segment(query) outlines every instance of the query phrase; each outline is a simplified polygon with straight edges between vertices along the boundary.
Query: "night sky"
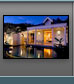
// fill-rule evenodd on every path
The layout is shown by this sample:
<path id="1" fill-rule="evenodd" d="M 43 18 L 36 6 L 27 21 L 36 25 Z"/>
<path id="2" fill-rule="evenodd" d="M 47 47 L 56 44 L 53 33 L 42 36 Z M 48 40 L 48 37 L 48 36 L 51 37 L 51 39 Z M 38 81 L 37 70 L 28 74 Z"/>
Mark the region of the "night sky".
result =
<path id="1" fill-rule="evenodd" d="M 4 23 L 11 23 L 16 24 L 25 23 L 34 24 L 38 24 L 43 23 L 44 19 L 47 17 L 49 17 L 51 19 L 55 19 L 55 20 L 59 17 L 60 19 L 64 21 L 65 20 L 69 17 L 68 16 L 4 16 Z"/>

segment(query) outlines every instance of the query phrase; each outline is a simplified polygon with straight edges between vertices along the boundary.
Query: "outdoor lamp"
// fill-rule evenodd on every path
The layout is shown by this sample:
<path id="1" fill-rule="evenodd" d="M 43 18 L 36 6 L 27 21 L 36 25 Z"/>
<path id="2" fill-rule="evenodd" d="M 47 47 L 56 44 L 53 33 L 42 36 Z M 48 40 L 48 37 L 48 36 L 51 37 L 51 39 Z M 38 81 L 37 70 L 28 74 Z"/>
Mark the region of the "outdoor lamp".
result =
<path id="1" fill-rule="evenodd" d="M 38 32 L 38 35 L 40 35 L 40 32 Z"/>
<path id="2" fill-rule="evenodd" d="M 61 31 L 57 31 L 58 36 L 60 33 L 61 35 Z"/>

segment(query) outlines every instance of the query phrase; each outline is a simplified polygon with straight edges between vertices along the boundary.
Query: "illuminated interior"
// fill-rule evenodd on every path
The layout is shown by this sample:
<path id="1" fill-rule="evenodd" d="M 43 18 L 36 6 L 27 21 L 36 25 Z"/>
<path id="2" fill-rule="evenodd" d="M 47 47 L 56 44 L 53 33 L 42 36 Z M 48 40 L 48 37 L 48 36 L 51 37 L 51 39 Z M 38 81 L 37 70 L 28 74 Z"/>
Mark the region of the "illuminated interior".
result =
<path id="1" fill-rule="evenodd" d="M 26 44 L 27 42 L 27 31 L 23 32 L 21 34 L 21 44 Z"/>
<path id="2" fill-rule="evenodd" d="M 13 43 L 13 37 L 11 36 L 9 36 L 7 40 L 7 41 L 11 46 Z"/>
<path id="3" fill-rule="evenodd" d="M 29 32 L 29 43 L 32 44 L 34 43 L 34 30 L 30 31 Z"/>
<path id="4" fill-rule="evenodd" d="M 4 43 L 9 43 L 7 44 L 13 45 L 13 37 L 11 33 L 11 35 L 5 34 L 4 35 Z"/>
<path id="5" fill-rule="evenodd" d="M 52 44 L 52 31 L 51 30 L 49 31 L 44 31 L 44 44 Z"/>
<path id="6" fill-rule="evenodd" d="M 38 28 L 36 35 L 36 44 L 43 44 L 44 43 L 43 40 L 43 30 L 39 29 Z"/>

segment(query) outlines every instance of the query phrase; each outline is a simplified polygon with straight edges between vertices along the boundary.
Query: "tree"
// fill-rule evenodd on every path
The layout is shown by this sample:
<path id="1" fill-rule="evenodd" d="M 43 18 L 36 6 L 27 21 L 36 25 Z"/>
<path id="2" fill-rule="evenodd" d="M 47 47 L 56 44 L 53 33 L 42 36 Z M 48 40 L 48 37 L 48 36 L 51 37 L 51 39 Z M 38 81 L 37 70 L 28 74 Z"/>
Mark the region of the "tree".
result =
<path id="1" fill-rule="evenodd" d="M 58 38 L 55 37 L 55 40 L 59 42 L 59 47 L 61 47 L 62 46 L 63 38 L 58 39 Z"/>

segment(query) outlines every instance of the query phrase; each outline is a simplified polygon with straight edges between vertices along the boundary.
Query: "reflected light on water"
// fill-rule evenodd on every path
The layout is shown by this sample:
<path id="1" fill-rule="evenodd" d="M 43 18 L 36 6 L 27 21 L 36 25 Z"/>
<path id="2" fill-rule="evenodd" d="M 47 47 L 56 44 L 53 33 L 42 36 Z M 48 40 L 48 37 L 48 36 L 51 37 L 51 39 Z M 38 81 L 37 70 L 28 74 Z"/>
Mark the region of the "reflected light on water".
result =
<path id="1" fill-rule="evenodd" d="M 44 49 L 44 58 L 52 58 L 52 50 L 50 49 Z"/>
<path id="2" fill-rule="evenodd" d="M 10 47 L 10 49 L 13 49 L 13 47 Z"/>
<path id="3" fill-rule="evenodd" d="M 12 52 L 13 51 L 9 51 L 10 55 Z"/>
<path id="4" fill-rule="evenodd" d="M 50 55 L 51 54 L 50 50 L 51 49 L 47 50 L 48 54 Z"/>
<path id="5" fill-rule="evenodd" d="M 40 58 L 40 53 L 38 53 L 38 58 Z"/>
<path id="6" fill-rule="evenodd" d="M 23 53 L 21 49 L 20 53 L 21 57 Z"/>
<path id="7" fill-rule="evenodd" d="M 20 56 L 20 58 L 55 58 L 56 56 L 56 52 L 52 49 L 43 48 L 41 49 L 29 47 L 20 46 L 18 47 L 10 47 L 10 50 L 7 52 L 13 56 Z"/>

